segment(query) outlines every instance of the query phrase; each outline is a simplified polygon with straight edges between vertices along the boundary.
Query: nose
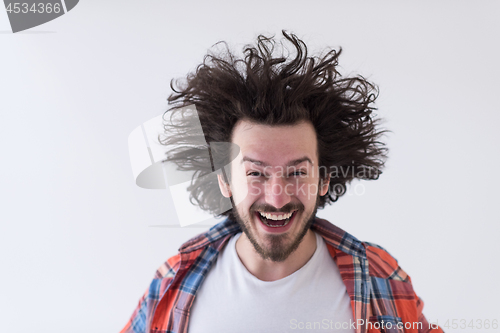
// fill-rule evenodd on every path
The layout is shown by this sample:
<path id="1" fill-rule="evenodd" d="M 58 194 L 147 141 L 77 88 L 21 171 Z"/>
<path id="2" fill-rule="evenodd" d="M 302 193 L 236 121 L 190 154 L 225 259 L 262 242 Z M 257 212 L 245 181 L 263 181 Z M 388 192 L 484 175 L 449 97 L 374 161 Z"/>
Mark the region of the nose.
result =
<path id="1" fill-rule="evenodd" d="M 265 202 L 273 206 L 278 209 L 282 207 L 291 202 L 291 198 L 290 191 L 286 189 L 287 182 L 283 177 L 277 176 L 273 176 L 266 182 L 265 191 Z"/>

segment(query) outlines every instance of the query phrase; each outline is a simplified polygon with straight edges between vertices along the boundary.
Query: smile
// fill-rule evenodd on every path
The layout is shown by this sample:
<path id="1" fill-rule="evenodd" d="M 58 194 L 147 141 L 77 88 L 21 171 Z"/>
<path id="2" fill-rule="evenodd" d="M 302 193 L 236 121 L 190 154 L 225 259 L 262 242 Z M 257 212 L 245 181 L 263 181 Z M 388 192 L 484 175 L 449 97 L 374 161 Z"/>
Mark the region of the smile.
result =
<path id="1" fill-rule="evenodd" d="M 281 228 L 285 226 L 292 220 L 292 216 L 298 211 L 296 209 L 295 211 L 287 213 L 274 213 L 258 212 L 259 214 L 258 215 L 263 224 L 264 224 L 269 227 L 274 228 Z"/>

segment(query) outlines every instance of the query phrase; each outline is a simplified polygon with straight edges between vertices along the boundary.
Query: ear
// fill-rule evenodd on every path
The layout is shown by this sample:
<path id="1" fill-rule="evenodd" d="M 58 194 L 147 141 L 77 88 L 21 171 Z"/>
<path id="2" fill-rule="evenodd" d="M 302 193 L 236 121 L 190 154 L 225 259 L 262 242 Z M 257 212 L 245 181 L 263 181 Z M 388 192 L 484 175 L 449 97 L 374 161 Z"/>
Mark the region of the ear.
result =
<path id="1" fill-rule="evenodd" d="M 320 180 L 320 185 L 319 194 L 320 196 L 324 196 L 328 191 L 329 189 L 330 177 L 328 174 L 326 177 Z"/>
<path id="2" fill-rule="evenodd" d="M 229 184 L 224 181 L 222 174 L 218 174 L 218 182 L 220 190 L 223 196 L 227 198 L 231 197 L 232 194 L 230 188 Z"/>

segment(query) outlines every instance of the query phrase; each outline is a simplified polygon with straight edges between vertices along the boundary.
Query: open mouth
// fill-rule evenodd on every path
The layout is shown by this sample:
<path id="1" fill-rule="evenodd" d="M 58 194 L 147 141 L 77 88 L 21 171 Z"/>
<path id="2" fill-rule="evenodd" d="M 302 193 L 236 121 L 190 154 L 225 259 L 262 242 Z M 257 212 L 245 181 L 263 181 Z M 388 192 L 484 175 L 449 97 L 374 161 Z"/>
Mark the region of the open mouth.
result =
<path id="1" fill-rule="evenodd" d="M 296 214 L 297 210 L 287 213 L 274 213 L 258 212 L 256 213 L 263 224 L 271 228 L 280 228 L 284 227 L 290 223 L 290 222 Z"/>

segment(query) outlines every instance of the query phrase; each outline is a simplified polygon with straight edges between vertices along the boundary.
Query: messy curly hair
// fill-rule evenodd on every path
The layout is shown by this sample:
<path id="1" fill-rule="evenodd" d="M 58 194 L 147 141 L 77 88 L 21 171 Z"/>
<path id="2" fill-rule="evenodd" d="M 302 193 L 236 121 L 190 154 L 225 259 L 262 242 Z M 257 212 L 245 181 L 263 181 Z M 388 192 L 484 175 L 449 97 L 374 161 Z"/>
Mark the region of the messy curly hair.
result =
<path id="1" fill-rule="evenodd" d="M 224 46 L 223 51 L 208 53 L 201 64 L 184 79 L 172 80 L 170 86 L 174 92 L 168 98 L 170 108 L 164 115 L 165 138 L 159 143 L 179 146 L 168 153 L 166 160 L 175 163 L 179 169 L 194 172 L 189 190 L 191 202 L 203 209 L 217 215 L 234 216 L 230 210 L 220 214 L 216 213 L 222 196 L 219 190 L 216 177 L 207 180 L 203 177 L 218 169 L 212 161 L 216 148 L 210 142 L 230 142 L 233 129 L 238 121 L 242 119 L 265 125 L 289 125 L 308 120 L 314 126 L 317 135 L 320 178 L 330 177 L 329 192 L 318 199 L 318 208 L 322 208 L 327 204 L 334 202 L 346 192 L 346 185 L 354 179 L 377 179 L 383 168 L 387 155 L 386 145 L 378 140 L 385 131 L 379 129 L 380 119 L 374 115 L 374 102 L 378 95 L 378 88 L 361 76 L 343 77 L 337 70 L 339 56 L 342 50 L 329 49 L 321 56 L 309 56 L 306 44 L 295 35 L 282 31 L 285 43 L 277 44 L 273 36 L 258 35 L 256 45 L 246 45 L 243 50 L 243 57 L 237 57 L 223 41 L 215 44 Z M 195 105 L 203 132 L 202 137 L 193 135 L 193 124 L 189 116 L 182 115 L 181 120 L 174 125 L 168 121 L 168 114 L 170 119 L 189 105 Z M 216 152 L 228 159 L 228 152 Z M 340 170 L 344 172 L 328 174 L 329 170 Z M 285 44 L 291 44 L 292 50 L 287 49 Z"/>

